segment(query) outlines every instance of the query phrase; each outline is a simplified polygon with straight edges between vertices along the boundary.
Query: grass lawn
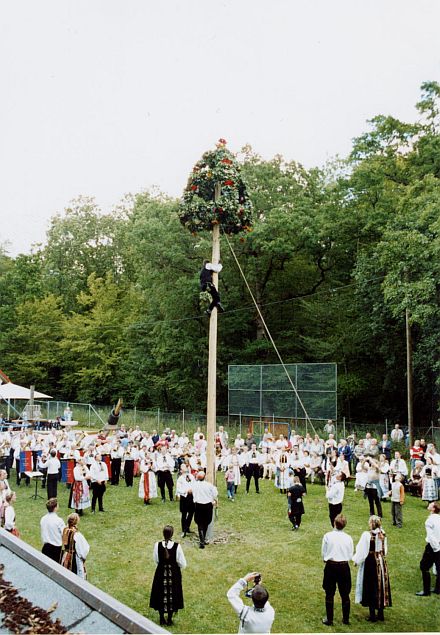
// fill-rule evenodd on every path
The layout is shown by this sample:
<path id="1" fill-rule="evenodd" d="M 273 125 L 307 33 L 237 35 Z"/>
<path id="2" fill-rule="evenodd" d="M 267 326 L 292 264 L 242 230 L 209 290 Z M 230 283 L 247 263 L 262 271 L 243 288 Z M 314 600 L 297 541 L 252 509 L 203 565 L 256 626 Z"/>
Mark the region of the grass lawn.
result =
<path id="1" fill-rule="evenodd" d="M 219 541 L 200 551 L 194 537 L 180 538 L 180 518 L 178 502 L 162 504 L 158 498 L 148 507 L 137 496 L 138 478 L 131 489 L 122 481 L 118 487 L 108 486 L 104 501 L 106 513 L 93 515 L 88 509 L 81 521 L 81 529 L 91 545 L 87 566 L 89 581 L 147 617 L 158 622 L 158 613 L 149 608 L 149 596 L 154 570 L 152 555 L 154 542 L 161 538 L 163 525 L 170 522 L 175 528 L 175 537 L 182 543 L 188 564 L 183 573 L 185 609 L 177 614 L 172 631 L 178 633 L 237 633 L 238 621 L 226 598 L 227 589 L 240 577 L 253 570 L 260 571 L 276 612 L 273 632 L 314 632 L 324 630 L 320 619 L 325 615 L 322 585 L 323 564 L 320 553 L 322 537 L 330 528 L 323 486 L 310 484 L 304 502 L 306 511 L 300 531 L 292 532 L 286 511 L 286 498 L 275 489 L 273 482 L 261 481 L 261 495 L 252 492 L 246 496 L 242 483 L 234 503 L 227 501 L 223 477 L 219 474 L 220 503 L 215 528 L 215 540 Z M 384 503 L 384 526 L 388 534 L 389 562 L 393 607 L 385 610 L 385 623 L 371 624 L 365 621 L 368 610 L 354 603 L 354 588 L 356 569 L 352 565 L 353 587 L 350 626 L 343 626 L 338 594 L 335 603 L 335 626 L 328 632 L 438 631 L 440 622 L 440 597 L 435 595 L 428 598 L 417 598 L 414 593 L 422 588 L 419 563 L 425 544 L 426 503 L 407 495 L 404 510 L 404 527 L 400 530 L 392 526 L 390 504 Z M 17 525 L 24 540 L 40 550 L 39 519 L 45 512 L 45 501 L 30 499 L 34 487 L 26 488 L 23 481 L 17 492 Z M 344 512 L 348 518 L 347 531 L 356 543 L 367 526 L 369 514 L 367 501 L 350 485 L 345 495 Z M 61 515 L 67 518 L 68 489 L 62 483 L 58 487 Z M 13 486 L 16 477 L 13 471 L 10 481 Z"/>

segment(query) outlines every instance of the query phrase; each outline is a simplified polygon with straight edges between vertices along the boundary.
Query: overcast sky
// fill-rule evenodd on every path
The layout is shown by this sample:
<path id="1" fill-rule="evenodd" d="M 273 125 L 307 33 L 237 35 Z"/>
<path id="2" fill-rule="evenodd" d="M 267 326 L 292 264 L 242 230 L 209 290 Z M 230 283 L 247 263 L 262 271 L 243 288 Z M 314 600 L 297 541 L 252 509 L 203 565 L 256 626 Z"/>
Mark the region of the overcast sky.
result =
<path id="1" fill-rule="evenodd" d="M 156 184 L 169 195 L 180 196 L 193 163 L 222 136 L 234 152 L 247 143 L 266 159 L 278 153 L 307 166 L 320 165 L 337 154 L 344 156 L 349 152 L 352 138 L 366 130 L 366 120 L 381 112 L 412 122 L 416 117 L 414 106 L 420 96 L 420 84 L 426 80 L 440 80 L 439 0 L 17 0 L 3 3 L 0 12 L 0 57 L 1 79 L 0 118 L 0 242 L 10 241 L 9 253 L 29 252 L 32 243 L 44 242 L 50 219 L 79 194 L 94 196 L 104 212 L 110 210 L 127 192 L 136 193 Z"/>

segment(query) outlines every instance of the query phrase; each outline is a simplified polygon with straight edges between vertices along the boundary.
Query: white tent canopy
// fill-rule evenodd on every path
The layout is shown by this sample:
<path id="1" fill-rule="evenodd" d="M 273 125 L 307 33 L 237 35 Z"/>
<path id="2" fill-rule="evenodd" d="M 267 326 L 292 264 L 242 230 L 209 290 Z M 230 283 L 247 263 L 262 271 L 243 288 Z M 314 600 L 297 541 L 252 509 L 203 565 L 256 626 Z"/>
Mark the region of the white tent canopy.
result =
<path id="1" fill-rule="evenodd" d="M 6 400 L 8 401 L 16 399 L 19 400 L 31 400 L 31 390 L 27 388 L 18 385 L 11 382 L 8 382 L 0 385 L 0 399 Z M 51 399 L 52 397 L 43 393 L 38 392 L 34 390 L 33 399 Z"/>

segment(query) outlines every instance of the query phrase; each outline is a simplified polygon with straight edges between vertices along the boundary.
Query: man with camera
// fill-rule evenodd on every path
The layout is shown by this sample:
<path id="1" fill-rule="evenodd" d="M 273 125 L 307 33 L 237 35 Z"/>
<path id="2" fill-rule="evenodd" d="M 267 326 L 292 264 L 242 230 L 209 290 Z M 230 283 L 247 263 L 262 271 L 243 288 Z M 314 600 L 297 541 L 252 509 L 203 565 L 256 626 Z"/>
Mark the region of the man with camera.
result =
<path id="1" fill-rule="evenodd" d="M 231 587 L 227 593 L 227 597 L 237 615 L 239 616 L 240 622 L 238 633 L 270 633 L 275 616 L 275 612 L 268 600 L 269 594 L 266 588 L 260 584 L 261 580 L 261 574 L 257 572 L 252 572 L 241 578 Z M 245 605 L 240 594 L 252 580 L 255 586 L 244 594 L 252 599 L 253 605 L 249 606 Z"/>

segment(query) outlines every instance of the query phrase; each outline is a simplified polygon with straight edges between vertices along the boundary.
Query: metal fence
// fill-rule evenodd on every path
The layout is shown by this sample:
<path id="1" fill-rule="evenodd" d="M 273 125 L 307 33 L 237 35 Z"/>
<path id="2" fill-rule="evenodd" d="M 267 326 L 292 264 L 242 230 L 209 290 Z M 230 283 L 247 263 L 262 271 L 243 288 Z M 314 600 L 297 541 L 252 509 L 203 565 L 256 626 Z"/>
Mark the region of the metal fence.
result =
<path id="1" fill-rule="evenodd" d="M 291 418 L 295 420 L 309 417 L 313 421 L 319 422 L 337 418 L 337 365 L 333 363 L 311 363 L 309 364 L 287 364 L 284 368 L 281 364 L 258 365 L 229 365 L 228 370 L 228 414 L 233 415 L 243 414 L 247 416 L 257 417 L 261 420 L 268 417 L 279 419 Z M 296 387 L 296 391 L 292 389 L 292 384 Z"/>

